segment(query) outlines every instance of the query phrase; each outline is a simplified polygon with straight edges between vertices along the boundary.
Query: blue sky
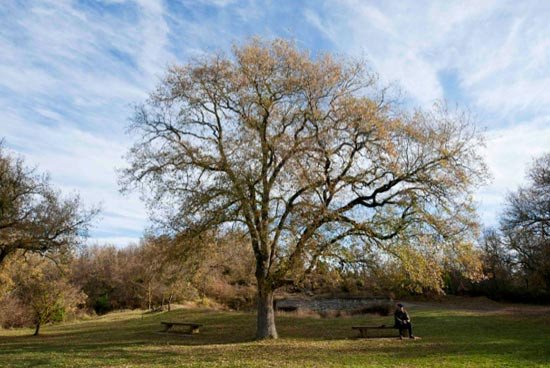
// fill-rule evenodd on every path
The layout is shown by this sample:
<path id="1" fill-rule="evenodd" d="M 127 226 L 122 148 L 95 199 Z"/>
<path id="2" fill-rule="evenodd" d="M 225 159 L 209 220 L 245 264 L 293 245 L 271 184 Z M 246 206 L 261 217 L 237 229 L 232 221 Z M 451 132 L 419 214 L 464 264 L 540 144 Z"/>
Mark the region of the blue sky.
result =
<path id="1" fill-rule="evenodd" d="M 476 193 L 480 217 L 486 225 L 495 224 L 506 193 L 523 183 L 525 170 L 532 158 L 550 149 L 550 1 L 374 1 L 332 0 L 321 1 L 153 0 L 55 0 L 33 1 L 3 0 L 0 6 L 0 137 L 4 137 L 9 148 L 25 157 L 26 162 L 50 173 L 53 183 L 67 193 L 78 192 L 87 204 L 102 203 L 103 213 L 93 226 L 91 242 L 123 244 L 138 240 L 147 224 L 146 211 L 137 194 L 124 197 L 118 193 L 116 169 L 125 166 L 123 156 L 133 139 L 125 133 L 133 104 L 143 101 L 156 84 L 167 66 L 218 50 L 229 51 L 232 44 L 253 36 L 293 38 L 300 47 L 310 49 L 312 54 L 327 51 L 366 59 L 385 82 L 399 84 L 411 106 L 428 107 L 440 98 L 472 111 L 481 129 L 485 129 L 487 146 L 482 149 L 494 180 Z"/>

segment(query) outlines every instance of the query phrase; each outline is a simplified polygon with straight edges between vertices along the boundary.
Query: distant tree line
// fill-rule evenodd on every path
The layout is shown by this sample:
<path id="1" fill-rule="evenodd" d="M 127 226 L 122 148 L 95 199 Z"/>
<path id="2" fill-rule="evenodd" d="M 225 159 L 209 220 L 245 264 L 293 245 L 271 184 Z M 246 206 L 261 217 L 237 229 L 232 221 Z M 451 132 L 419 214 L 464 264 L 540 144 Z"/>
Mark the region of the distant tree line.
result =
<path id="1" fill-rule="evenodd" d="M 120 248 L 110 245 L 83 247 L 72 252 L 45 257 L 39 254 L 19 254 L 8 259 L 0 270 L 0 326 L 7 327 L 36 326 L 37 334 L 41 325 L 74 317 L 80 314 L 103 314 L 110 311 L 123 309 L 170 310 L 174 303 L 192 302 L 207 305 L 214 305 L 237 309 L 249 308 L 254 302 L 253 256 L 248 248 L 242 242 L 242 234 L 230 233 L 217 235 L 204 235 L 200 245 L 179 244 L 177 239 L 147 237 L 138 244 Z M 186 254 L 192 248 L 192 254 Z"/>
<path id="2" fill-rule="evenodd" d="M 34 325 L 38 334 L 41 325 L 90 314 L 100 314 L 123 309 L 170 310 L 174 304 L 188 303 L 240 310 L 253 310 L 256 305 L 256 280 L 254 274 L 255 259 L 243 233 L 235 230 L 227 230 L 220 233 L 208 232 L 191 244 L 185 237 L 147 236 L 137 244 L 120 247 L 109 245 L 81 246 L 69 252 L 51 252 L 48 256 L 19 252 L 8 258 L 0 270 L 0 325 L 5 328 Z M 440 273 L 435 284 L 431 280 L 435 275 L 425 275 L 429 282 L 401 267 L 394 260 L 366 259 L 352 262 L 343 258 L 337 262 L 322 260 L 304 277 L 280 290 L 280 295 L 295 293 L 311 295 L 400 296 L 412 294 L 434 295 L 440 293 L 443 285 Z M 445 270 L 444 263 L 436 265 L 429 262 L 422 266 L 417 263 L 417 267 L 436 266 L 439 273 Z"/>

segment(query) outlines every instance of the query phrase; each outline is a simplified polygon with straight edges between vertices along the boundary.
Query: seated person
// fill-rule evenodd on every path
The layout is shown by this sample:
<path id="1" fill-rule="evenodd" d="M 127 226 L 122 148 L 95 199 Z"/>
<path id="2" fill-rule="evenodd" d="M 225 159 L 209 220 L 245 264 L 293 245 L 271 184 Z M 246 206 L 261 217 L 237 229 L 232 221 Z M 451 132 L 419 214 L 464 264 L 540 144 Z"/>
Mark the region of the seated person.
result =
<path id="1" fill-rule="evenodd" d="M 394 314 L 395 319 L 395 323 L 394 327 L 399 329 L 400 339 L 403 339 L 403 330 L 408 330 L 409 338 L 413 339 L 416 337 L 413 335 L 412 328 L 410 318 L 408 314 L 403 305 L 403 304 L 399 303 L 396 310 Z"/>

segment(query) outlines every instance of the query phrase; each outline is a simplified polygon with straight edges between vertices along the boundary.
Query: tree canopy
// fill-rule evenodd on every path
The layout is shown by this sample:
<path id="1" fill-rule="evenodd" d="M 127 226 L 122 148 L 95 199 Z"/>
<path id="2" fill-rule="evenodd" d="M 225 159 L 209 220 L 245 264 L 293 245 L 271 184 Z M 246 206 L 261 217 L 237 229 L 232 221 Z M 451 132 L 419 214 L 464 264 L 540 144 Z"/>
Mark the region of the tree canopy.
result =
<path id="1" fill-rule="evenodd" d="M 84 210 L 78 196 L 64 197 L 52 187 L 47 176 L 38 174 L 35 169 L 26 167 L 22 159 L 11 156 L 4 148 L 0 140 L 0 267 L 7 256 L 18 251 L 46 254 L 69 249 L 78 243 L 86 233 L 91 220 L 98 210 Z"/>
<path id="2" fill-rule="evenodd" d="M 422 261 L 426 270 L 443 259 L 457 259 L 468 249 L 475 224 L 471 195 L 472 188 L 484 179 L 485 167 L 477 152 L 481 139 L 468 115 L 447 109 L 444 104 L 438 104 L 430 111 L 408 111 L 390 99 L 387 89 L 381 88 L 376 75 L 365 67 L 364 63 L 324 54 L 314 58 L 286 40 L 265 41 L 254 39 L 244 45 L 234 47 L 232 56 L 218 55 L 206 56 L 183 66 L 173 66 L 147 101 L 136 109 L 130 129 L 136 134 L 136 143 L 128 154 L 129 167 L 123 173 L 123 186 L 127 189 L 138 187 L 144 190 L 154 218 L 163 230 L 193 236 L 215 227 L 234 226 L 246 231 L 255 256 L 258 293 L 257 338 L 277 337 L 272 306 L 274 290 L 314 269 L 318 261 L 334 257 L 362 259 L 365 254 L 382 254 L 400 261 L 413 273 Z"/>

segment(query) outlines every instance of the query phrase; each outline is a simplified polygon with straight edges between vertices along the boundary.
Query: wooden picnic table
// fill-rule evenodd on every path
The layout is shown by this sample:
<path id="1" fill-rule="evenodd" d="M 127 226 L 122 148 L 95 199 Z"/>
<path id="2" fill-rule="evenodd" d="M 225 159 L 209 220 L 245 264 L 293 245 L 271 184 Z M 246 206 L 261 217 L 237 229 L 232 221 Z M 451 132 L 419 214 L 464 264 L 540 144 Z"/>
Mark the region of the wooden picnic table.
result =
<path id="1" fill-rule="evenodd" d="M 172 327 L 177 326 L 181 326 L 188 327 L 184 332 L 184 333 L 189 334 L 197 334 L 199 333 L 199 329 L 202 325 L 202 324 L 187 322 L 162 321 L 161 324 L 164 325 L 165 330 L 164 328 L 163 332 L 168 332 Z"/>

